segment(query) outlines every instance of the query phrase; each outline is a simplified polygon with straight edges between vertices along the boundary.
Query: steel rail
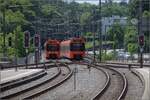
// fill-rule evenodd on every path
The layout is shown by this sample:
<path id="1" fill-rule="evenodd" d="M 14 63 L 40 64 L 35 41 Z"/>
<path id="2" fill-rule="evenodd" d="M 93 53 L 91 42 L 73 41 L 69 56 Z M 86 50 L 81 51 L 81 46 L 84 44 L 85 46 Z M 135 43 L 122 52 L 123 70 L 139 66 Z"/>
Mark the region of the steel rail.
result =
<path id="1" fill-rule="evenodd" d="M 47 73 L 44 71 L 31 75 L 28 76 L 14 81 L 8 83 L 2 84 L 0 84 L 1 85 L 0 88 L 1 92 L 5 91 L 18 86 L 26 83 L 29 82 L 33 81 L 42 77 L 46 75 Z"/>
<path id="2" fill-rule="evenodd" d="M 44 68 L 55 68 L 56 67 L 56 63 L 52 64 L 54 65 L 50 65 L 48 64 L 44 65 Z M 8 85 L 7 84 L 9 85 L 9 83 L 5 83 L 3 84 L 2 82 L 0 85 L 1 85 L 0 89 L 1 88 L 4 86 L 5 87 L 4 85 Z M 19 81 L 15 82 L 17 81 L 13 82 L 10 83 L 11 84 L 12 84 L 16 82 L 17 83 L 19 83 Z M 40 69 L 38 68 L 43 68 L 43 66 L 38 66 L 40 67 L 36 67 L 37 68 Z M 33 69 L 34 68 L 35 70 L 35 67 L 30 67 L 29 69 Z M 24 81 L 26 79 L 20 80 L 19 78 L 20 81 Z M 44 70 L 41 72 L 46 72 Z M 26 76 L 29 77 L 31 76 Z M 38 74 L 37 72 L 36 74 Z M 58 68 L 58 65 L 57 66 Z M 59 70 L 60 70 L 60 69 L 59 68 Z M 33 76 L 33 75 L 32 74 L 32 76 Z M 25 78 L 26 78 L 26 77 L 25 76 Z M 28 81 L 29 81 L 29 80 L 28 79 Z"/>
<path id="3" fill-rule="evenodd" d="M 126 94 L 128 86 L 126 76 L 118 71 L 114 69 L 107 67 L 102 66 L 95 64 L 95 66 L 102 67 L 106 69 L 112 70 L 113 71 L 117 73 L 122 77 L 123 83 L 123 89 L 122 89 L 120 94 L 118 98 L 116 99 L 119 100 L 123 99 Z M 96 94 L 98 95 L 96 97 L 91 99 L 92 100 L 97 100 L 98 97 L 99 99 L 99 95 L 100 97 L 103 93 L 104 92 L 101 93 L 100 91 L 100 94 Z M 109 88 L 108 87 L 108 84 L 107 87 L 105 89 Z M 107 90 L 102 90 L 105 91 Z M 110 81 L 110 83 L 111 83 L 111 82 Z"/>
<path id="4" fill-rule="evenodd" d="M 37 92 L 27 96 L 23 98 L 23 100 L 30 99 L 31 99 L 44 93 L 54 88 L 55 88 L 60 85 L 66 81 L 72 76 L 73 72 L 67 64 L 62 64 L 61 62 L 61 65 L 63 65 L 68 68 L 69 72 L 69 74 L 63 79 L 56 84 L 50 86 L 45 89 L 41 90 L 42 91 L 37 91 Z"/>
<path id="5" fill-rule="evenodd" d="M 27 88 L 20 91 L 19 91 L 6 95 L 0 97 L 2 99 L 6 99 L 11 98 L 15 96 L 19 95 L 25 92 L 29 91 L 42 85 L 49 82 L 50 81 L 54 80 L 54 79 L 60 75 L 61 71 L 61 70 L 58 66 L 58 71 L 54 76 L 50 78 L 45 80 L 45 81 L 42 82 Z"/>
<path id="6" fill-rule="evenodd" d="M 135 66 L 140 66 L 140 63 L 125 63 L 113 62 L 106 62 L 103 64 L 114 64 L 121 65 L 125 65 L 130 66 L 128 65 Z M 143 64 L 143 66 L 148 67 L 150 67 L 150 64 Z"/>
<path id="7" fill-rule="evenodd" d="M 30 67 L 31 67 L 35 66 L 35 68 L 37 64 L 38 66 L 38 68 L 42 66 L 43 68 L 45 64 L 48 64 L 53 63 L 51 64 L 57 63 L 53 61 L 49 61 L 47 62 L 43 62 L 35 64 L 27 64 L 28 69 Z M 16 68 L 25 67 L 27 65 L 25 64 L 19 64 L 21 65 L 17 65 L 7 66 L 2 66 L 1 64 L 1 69 L 12 68 Z"/>
<path id="8" fill-rule="evenodd" d="M 123 83 L 123 88 L 118 98 L 117 99 L 117 100 L 121 100 L 126 94 L 128 86 L 127 79 L 125 75 L 118 71 L 112 68 L 108 67 L 104 66 L 106 65 L 101 65 L 95 64 L 93 63 L 94 66 L 101 67 L 106 69 L 111 70 L 117 73 L 122 77 Z M 94 96 L 96 97 L 91 99 L 92 100 L 98 100 L 96 99 L 104 93 L 98 92 L 101 93 L 96 95 L 98 96 Z M 108 84 L 106 89 L 105 87 L 105 90 L 102 91 L 106 91 L 107 87 L 108 89 Z"/>
<path id="9" fill-rule="evenodd" d="M 121 65 L 130 66 L 128 65 L 135 66 L 140 66 L 140 63 L 129 63 L 115 62 L 102 62 L 96 61 L 97 63 L 106 64 L 112 64 Z M 93 60 L 93 57 L 91 55 L 88 55 L 84 57 L 92 60 Z M 144 67 L 150 67 L 150 64 L 143 64 Z"/>
<path id="10" fill-rule="evenodd" d="M 101 90 L 92 98 L 90 99 L 92 100 L 96 100 L 98 98 L 106 91 L 110 84 L 110 74 L 109 76 L 108 72 L 104 71 L 105 70 L 98 68 L 100 67 L 92 66 L 95 68 L 100 70 L 104 73 L 106 77 L 106 81 L 105 84 Z"/>
<path id="11" fill-rule="evenodd" d="M 102 89 L 91 98 L 91 100 L 97 100 L 97 97 L 98 99 L 101 95 L 102 97 L 102 94 L 106 91 L 110 84 L 110 79 L 111 81 L 110 76 L 107 71 L 104 70 L 99 67 L 96 66 L 98 65 L 92 65 L 91 63 L 83 62 L 85 63 L 81 62 L 75 61 L 71 63 L 67 63 L 69 64 L 73 64 L 86 65 L 94 68 L 99 70 L 103 72 L 106 77 L 106 81 Z"/>

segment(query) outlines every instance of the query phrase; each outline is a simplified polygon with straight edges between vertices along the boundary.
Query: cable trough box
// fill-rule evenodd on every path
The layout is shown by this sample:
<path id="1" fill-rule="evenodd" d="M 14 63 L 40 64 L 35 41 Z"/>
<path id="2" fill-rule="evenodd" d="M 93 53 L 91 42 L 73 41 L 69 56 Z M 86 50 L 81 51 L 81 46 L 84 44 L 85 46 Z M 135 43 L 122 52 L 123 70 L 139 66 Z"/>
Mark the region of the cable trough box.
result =
<path id="1" fill-rule="evenodd" d="M 6 67 L 14 65 L 13 61 L 9 58 L 7 57 L 0 57 L 0 68 L 2 69 Z"/>

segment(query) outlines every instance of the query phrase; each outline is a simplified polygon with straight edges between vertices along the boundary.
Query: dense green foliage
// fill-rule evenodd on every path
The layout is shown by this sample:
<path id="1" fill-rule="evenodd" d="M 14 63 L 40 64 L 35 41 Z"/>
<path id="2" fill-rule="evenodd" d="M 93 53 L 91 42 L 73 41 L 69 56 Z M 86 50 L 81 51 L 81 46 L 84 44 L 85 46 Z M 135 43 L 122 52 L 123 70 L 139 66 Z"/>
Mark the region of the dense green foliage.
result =
<path id="1" fill-rule="evenodd" d="M 91 30 L 89 26 L 90 26 L 92 21 L 100 20 L 99 19 L 100 15 L 99 10 L 99 6 L 94 5 L 86 3 L 81 4 L 74 2 L 69 3 L 69 4 L 60 0 L 0 0 L 0 49 L 0 53 L 2 53 L 3 43 L 3 33 L 6 32 L 6 45 L 8 50 L 6 52 L 11 56 L 15 54 L 15 53 L 20 57 L 24 56 L 25 48 L 23 48 L 23 39 L 24 37 L 23 32 L 27 30 L 31 31 L 31 37 L 34 37 L 33 36 L 36 32 L 41 33 L 42 38 L 46 38 L 46 34 L 48 33 L 49 29 L 56 30 L 57 27 L 58 29 L 58 23 L 59 25 L 59 31 L 62 32 L 70 31 L 71 33 L 78 31 L 76 32 L 82 31 L 84 35 L 90 35 Z M 128 13 L 127 5 L 125 4 L 112 3 L 111 0 L 106 3 L 102 4 L 102 10 L 101 8 L 102 13 L 101 17 L 106 17 L 114 15 L 126 16 Z M 8 47 L 8 38 L 11 34 L 13 45 L 12 47 Z M 33 42 L 31 42 L 31 47 L 29 51 L 33 51 Z M 3 15 L 5 11 L 5 29 L 4 26 L 4 17 Z M 63 25 L 63 27 L 61 30 L 61 25 Z M 73 25 L 71 23 L 77 23 Z M 17 35 L 17 41 L 15 37 Z M 17 44 L 15 45 L 16 40 Z M 115 37 L 113 38 L 117 38 L 119 37 Z M 123 32 L 118 32 L 121 33 Z M 121 40 L 116 40 L 119 41 Z"/>
<path id="2" fill-rule="evenodd" d="M 28 17 L 31 16 L 35 15 L 33 11 L 28 7 L 24 6 L 18 6 L 21 5 L 26 5 L 30 6 L 31 5 L 31 1 L 29 0 L 0 0 L 0 15 L 4 15 L 2 16 L 1 17 L 1 25 L 2 25 L 1 29 L 1 33 L 2 33 L 6 32 L 5 33 L 6 38 L 5 39 L 6 43 L 5 41 L 6 48 L 7 48 L 5 52 L 9 55 L 11 56 L 15 54 L 15 53 L 20 57 L 25 55 L 25 49 L 23 47 L 23 27 L 27 26 L 31 24 L 30 21 L 29 19 L 28 21 Z M 8 37 L 12 36 L 10 37 L 12 37 L 12 44 L 14 44 L 10 47 L 8 47 Z M 4 48 L 2 43 L 1 45 L 2 48 L 1 47 L 0 49 L 1 49 Z M 3 37 L 0 41 L 2 42 L 4 41 Z M 4 19 L 5 21 L 5 28 L 4 25 Z M 4 34 L 1 34 L 1 38 L 3 35 Z M 5 13 L 5 18 L 4 16 Z M 16 36 L 18 37 L 15 37 Z"/>
<path id="3" fill-rule="evenodd" d="M 103 5 L 102 10 L 102 16 L 110 17 L 110 16 L 114 15 L 123 16 L 127 16 L 128 14 L 128 5 L 123 5 L 116 3 L 107 3 Z"/>
<path id="4" fill-rule="evenodd" d="M 129 20 L 131 20 L 133 18 L 139 19 L 139 18 L 141 15 L 141 19 L 143 20 L 147 20 L 148 23 L 150 16 L 150 10 L 149 5 L 150 7 L 149 0 L 142 0 L 141 1 L 142 1 L 140 4 L 140 2 L 140 0 L 135 0 L 129 0 Z M 128 38 L 128 40 L 126 40 L 126 47 L 134 47 L 132 46 L 131 45 L 132 42 L 132 45 L 136 45 L 137 46 L 136 49 L 132 50 L 127 49 L 130 51 L 134 51 L 134 53 L 137 52 L 138 46 L 138 30 L 137 32 L 138 28 L 137 30 L 138 26 L 137 28 L 132 28 L 133 29 L 131 32 L 131 28 L 127 28 L 128 29 L 128 33 L 127 31 L 126 34 L 127 32 L 125 40 L 126 39 Z M 145 38 L 144 52 L 149 52 L 150 50 L 150 45 L 149 47 L 150 43 L 150 32 L 148 31 L 143 31 L 142 33 L 144 34 Z M 140 5 L 141 3 L 143 5 L 141 11 L 142 11 L 140 15 L 140 11 Z M 131 41 L 130 46 L 127 46 L 128 41 Z M 142 26 L 142 28 L 144 27 L 146 26 Z M 129 24 L 131 24 L 130 22 Z M 146 1 L 148 2 L 145 2 Z"/>
<path id="5" fill-rule="evenodd" d="M 110 60 L 108 61 L 113 60 L 115 59 L 115 53 L 112 52 L 107 54 L 103 53 L 102 54 L 102 59 L 103 61 Z"/>
<path id="6" fill-rule="evenodd" d="M 124 27 L 123 27 L 117 22 L 116 21 L 108 31 L 108 39 L 111 41 L 113 41 L 113 49 L 119 48 L 123 48 L 124 40 L 124 36 L 125 32 L 124 31 Z"/>
<path id="7" fill-rule="evenodd" d="M 129 0 L 129 16 L 130 16 L 130 18 L 138 18 L 139 17 L 139 11 L 140 11 L 139 5 L 140 6 L 140 1 L 144 1 L 144 0 Z M 143 9 L 142 11 L 143 11 L 143 14 L 142 15 L 143 15 L 143 18 L 144 16 L 150 17 L 150 8 L 149 8 L 149 3 L 148 2 L 145 2 L 145 4 L 142 3 L 143 4 L 143 8 L 142 9 Z M 149 1 L 147 0 L 147 1 Z M 146 1 L 146 0 L 145 0 Z"/>

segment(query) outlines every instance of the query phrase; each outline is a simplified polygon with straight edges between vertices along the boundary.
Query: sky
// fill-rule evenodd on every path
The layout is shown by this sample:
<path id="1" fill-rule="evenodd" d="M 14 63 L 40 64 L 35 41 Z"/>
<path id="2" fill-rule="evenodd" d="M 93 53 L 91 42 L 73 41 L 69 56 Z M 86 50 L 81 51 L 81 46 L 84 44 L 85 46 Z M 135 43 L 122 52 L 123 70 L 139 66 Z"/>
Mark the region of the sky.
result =
<path id="1" fill-rule="evenodd" d="M 84 3 L 85 2 L 97 5 L 99 4 L 99 0 L 74 0 L 79 3 Z M 122 0 L 112 0 L 115 2 L 120 2 Z M 105 0 L 100 0 L 103 2 L 105 2 Z M 130 0 L 126 0 L 124 1 L 128 1 Z"/>

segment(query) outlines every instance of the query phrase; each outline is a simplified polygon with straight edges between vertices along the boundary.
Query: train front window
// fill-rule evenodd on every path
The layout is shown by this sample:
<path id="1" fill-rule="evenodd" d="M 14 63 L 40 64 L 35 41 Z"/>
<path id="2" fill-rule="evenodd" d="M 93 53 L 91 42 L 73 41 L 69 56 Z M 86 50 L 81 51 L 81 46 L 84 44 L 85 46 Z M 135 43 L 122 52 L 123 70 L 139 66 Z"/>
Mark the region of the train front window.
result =
<path id="1" fill-rule="evenodd" d="M 80 44 L 81 43 L 72 43 L 71 46 L 71 51 L 84 51 L 85 50 L 85 46 L 84 43 Z"/>
<path id="2" fill-rule="evenodd" d="M 59 50 L 59 46 L 55 45 L 47 45 L 47 51 L 58 51 Z"/>

